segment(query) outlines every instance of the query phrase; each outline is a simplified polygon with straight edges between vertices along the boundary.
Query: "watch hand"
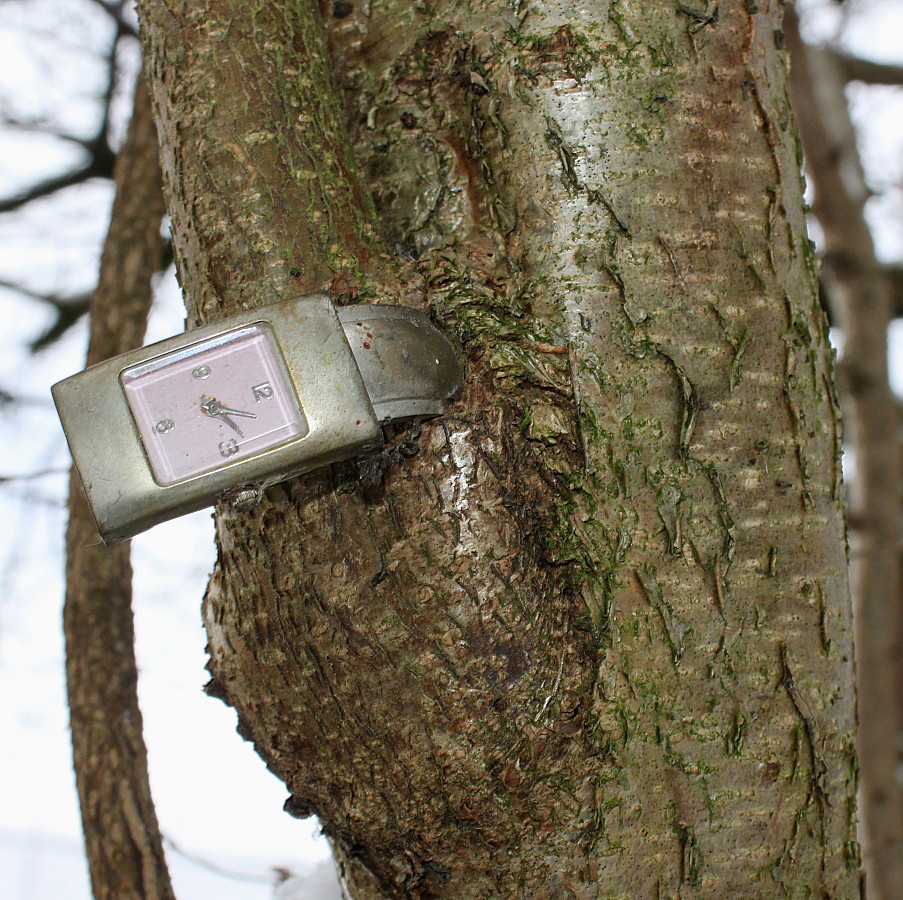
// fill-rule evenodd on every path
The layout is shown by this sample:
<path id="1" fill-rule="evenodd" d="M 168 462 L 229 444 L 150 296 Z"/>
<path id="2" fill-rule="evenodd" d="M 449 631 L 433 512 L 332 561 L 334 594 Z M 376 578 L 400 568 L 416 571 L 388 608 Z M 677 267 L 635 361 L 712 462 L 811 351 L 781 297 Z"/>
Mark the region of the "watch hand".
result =
<path id="1" fill-rule="evenodd" d="M 202 395 L 202 401 L 201 408 L 206 413 L 213 416 L 234 415 L 251 418 L 257 418 L 256 414 L 251 413 L 230 408 L 225 406 L 219 401 L 214 398 L 208 398 Z"/>
<path id="2" fill-rule="evenodd" d="M 228 425 L 242 437 L 245 437 L 239 426 L 231 420 L 230 415 L 237 415 L 247 417 L 256 418 L 256 415 L 241 411 L 231 409 L 225 406 L 214 398 L 209 398 L 202 396 L 201 410 L 209 416 L 218 418 Z"/>
<path id="3" fill-rule="evenodd" d="M 218 414 L 218 417 L 232 428 L 242 437 L 245 437 L 238 425 L 233 422 L 225 412 L 223 412 Z"/>
<path id="4" fill-rule="evenodd" d="M 218 408 L 220 413 L 228 415 L 232 415 L 250 418 L 256 418 L 258 415 L 251 413 L 233 409 L 219 405 Z"/>

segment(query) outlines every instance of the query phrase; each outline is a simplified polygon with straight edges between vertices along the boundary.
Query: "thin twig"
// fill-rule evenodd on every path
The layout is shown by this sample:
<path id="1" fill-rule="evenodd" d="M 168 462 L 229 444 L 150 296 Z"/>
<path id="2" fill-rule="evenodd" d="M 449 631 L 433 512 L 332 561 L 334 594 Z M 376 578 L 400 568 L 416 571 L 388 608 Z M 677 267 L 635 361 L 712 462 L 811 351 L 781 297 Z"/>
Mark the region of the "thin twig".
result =
<path id="1" fill-rule="evenodd" d="M 277 875 L 264 875 L 234 870 L 211 861 L 197 854 L 187 851 L 179 845 L 172 838 L 165 836 L 164 841 L 168 848 L 183 858 L 196 865 L 223 877 L 238 881 L 263 884 L 276 884 L 279 879 Z"/>
<path id="2" fill-rule="evenodd" d="M 48 476 L 64 474 L 68 472 L 68 468 L 60 467 L 55 467 L 34 471 L 34 472 L 11 475 L 0 475 L 0 484 L 13 483 L 40 479 Z"/>
<path id="3" fill-rule="evenodd" d="M 870 84 L 878 84 L 898 86 L 903 85 L 903 66 L 878 63 L 862 59 L 840 51 L 835 51 L 834 55 L 846 80 L 851 81 L 859 81 Z"/>

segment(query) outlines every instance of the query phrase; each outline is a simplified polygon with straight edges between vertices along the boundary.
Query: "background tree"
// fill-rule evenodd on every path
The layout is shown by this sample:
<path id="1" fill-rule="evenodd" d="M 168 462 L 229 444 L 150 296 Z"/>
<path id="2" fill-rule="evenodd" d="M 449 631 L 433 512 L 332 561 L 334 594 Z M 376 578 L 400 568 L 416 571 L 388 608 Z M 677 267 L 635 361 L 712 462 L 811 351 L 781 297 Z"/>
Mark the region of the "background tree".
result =
<path id="1" fill-rule="evenodd" d="M 856 471 L 850 489 L 851 573 L 856 609 L 857 684 L 860 696 L 858 738 L 862 783 L 861 818 L 866 867 L 875 885 L 872 894 L 896 896 L 903 891 L 903 868 L 898 868 L 903 846 L 903 784 L 900 777 L 901 689 L 903 685 L 900 571 L 900 458 L 898 429 L 888 426 L 899 417 L 898 406 L 887 379 L 887 331 L 893 316 L 894 278 L 880 265 L 864 212 L 869 192 L 857 151 L 854 130 L 843 95 L 848 79 L 902 83 L 899 70 L 889 66 L 865 65 L 826 49 L 808 46 L 801 41 L 795 12 L 792 8 L 785 17 L 793 64 L 791 88 L 814 194 L 813 208 L 824 233 L 824 288 L 829 307 L 844 329 L 845 347 L 841 373 L 848 438 L 856 450 Z"/>
<path id="2" fill-rule="evenodd" d="M 77 473 L 71 472 L 69 525 L 67 531 L 67 592 L 63 618 L 67 645 L 67 679 L 74 761 L 94 897 L 115 899 L 132 896 L 166 900 L 173 898 L 149 784 L 142 718 L 138 704 L 131 601 L 132 574 L 129 544 L 108 548 L 96 541 L 96 528 Z M 92 365 L 141 345 L 152 297 L 152 275 L 159 268 L 163 242 L 159 233 L 163 210 L 157 140 L 146 85 L 139 76 L 128 137 L 117 158 L 115 170 L 116 194 L 100 269 L 100 280 L 90 302 L 91 335 L 86 364 Z"/>

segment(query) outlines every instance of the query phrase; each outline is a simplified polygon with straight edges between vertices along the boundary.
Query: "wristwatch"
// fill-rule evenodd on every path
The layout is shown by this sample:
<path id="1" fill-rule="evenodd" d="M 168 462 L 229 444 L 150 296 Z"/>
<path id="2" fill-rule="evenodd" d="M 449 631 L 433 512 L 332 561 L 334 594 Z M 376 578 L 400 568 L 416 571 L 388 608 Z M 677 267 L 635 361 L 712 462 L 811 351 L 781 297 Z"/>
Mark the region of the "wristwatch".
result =
<path id="1" fill-rule="evenodd" d="M 378 448 L 383 444 L 382 424 L 443 414 L 461 385 L 461 369 L 453 346 L 424 313 L 401 306 L 359 305 L 337 308 L 326 294 L 312 294 L 250 310 L 102 362 L 53 385 L 52 393 L 73 459 L 103 542 L 113 545 L 161 522 L 207 506 L 228 495 L 258 490 L 289 477 Z"/>

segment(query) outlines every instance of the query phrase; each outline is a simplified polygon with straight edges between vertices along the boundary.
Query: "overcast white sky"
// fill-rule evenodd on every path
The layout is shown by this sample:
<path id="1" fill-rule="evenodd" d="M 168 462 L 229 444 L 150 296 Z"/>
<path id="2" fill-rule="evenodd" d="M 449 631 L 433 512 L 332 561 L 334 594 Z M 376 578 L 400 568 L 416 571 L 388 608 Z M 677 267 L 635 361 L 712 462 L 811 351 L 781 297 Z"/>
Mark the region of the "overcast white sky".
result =
<path id="1" fill-rule="evenodd" d="M 50 475 L 0 484 L 0 771 L 0 893 L 10 900 L 89 900 L 70 761 L 64 693 L 61 626 L 64 505 L 68 456 L 49 396 L 50 384 L 82 368 L 86 341 L 85 324 L 74 329 L 53 349 L 34 357 L 24 348 L 51 320 L 50 310 L 0 287 L 3 328 L 0 338 L 0 386 L 25 402 L 0 405 L 0 477 L 54 470 Z M 316 837 L 316 822 L 298 822 L 280 811 L 287 792 L 234 730 L 234 713 L 202 694 L 205 639 L 198 608 L 214 555 L 210 513 L 203 512 L 161 526 L 133 541 L 136 625 L 141 695 L 154 791 L 163 832 L 184 850 L 257 880 L 223 877 L 176 853 L 170 854 L 179 900 L 264 900 L 273 896 L 268 874 L 274 865 L 310 873 L 307 900 L 329 900 L 338 896 L 324 840 Z M 0 115 L 45 120 L 52 128 L 87 135 L 94 126 L 104 74 L 97 55 L 110 42 L 110 23 L 90 0 L 8 0 L 0 5 Z M 93 183 L 41 203 L 22 214 L 0 216 L 0 280 L 19 282 L 38 290 L 67 292 L 91 287 L 111 197 L 110 185 Z M 851 88 L 856 121 L 883 137 L 866 142 L 864 155 L 876 187 L 886 188 L 870 205 L 882 257 L 903 260 L 903 97 L 899 90 Z M 849 47 L 873 59 L 903 63 L 903 0 L 848 0 L 845 38 Z M 64 140 L 0 128 L 0 196 L 79 157 L 78 148 Z M 173 277 L 161 284 L 147 342 L 182 331 L 182 309 Z M 829 12 L 812 32 L 826 39 L 838 35 L 840 16 Z M 903 366 L 895 366 L 896 389 L 903 395 Z M 808 0 L 799 6 L 826 7 L 825 0 Z M 118 104 L 125 115 L 129 101 L 125 91 Z M 123 68 L 134 71 L 135 59 L 125 58 Z"/>

